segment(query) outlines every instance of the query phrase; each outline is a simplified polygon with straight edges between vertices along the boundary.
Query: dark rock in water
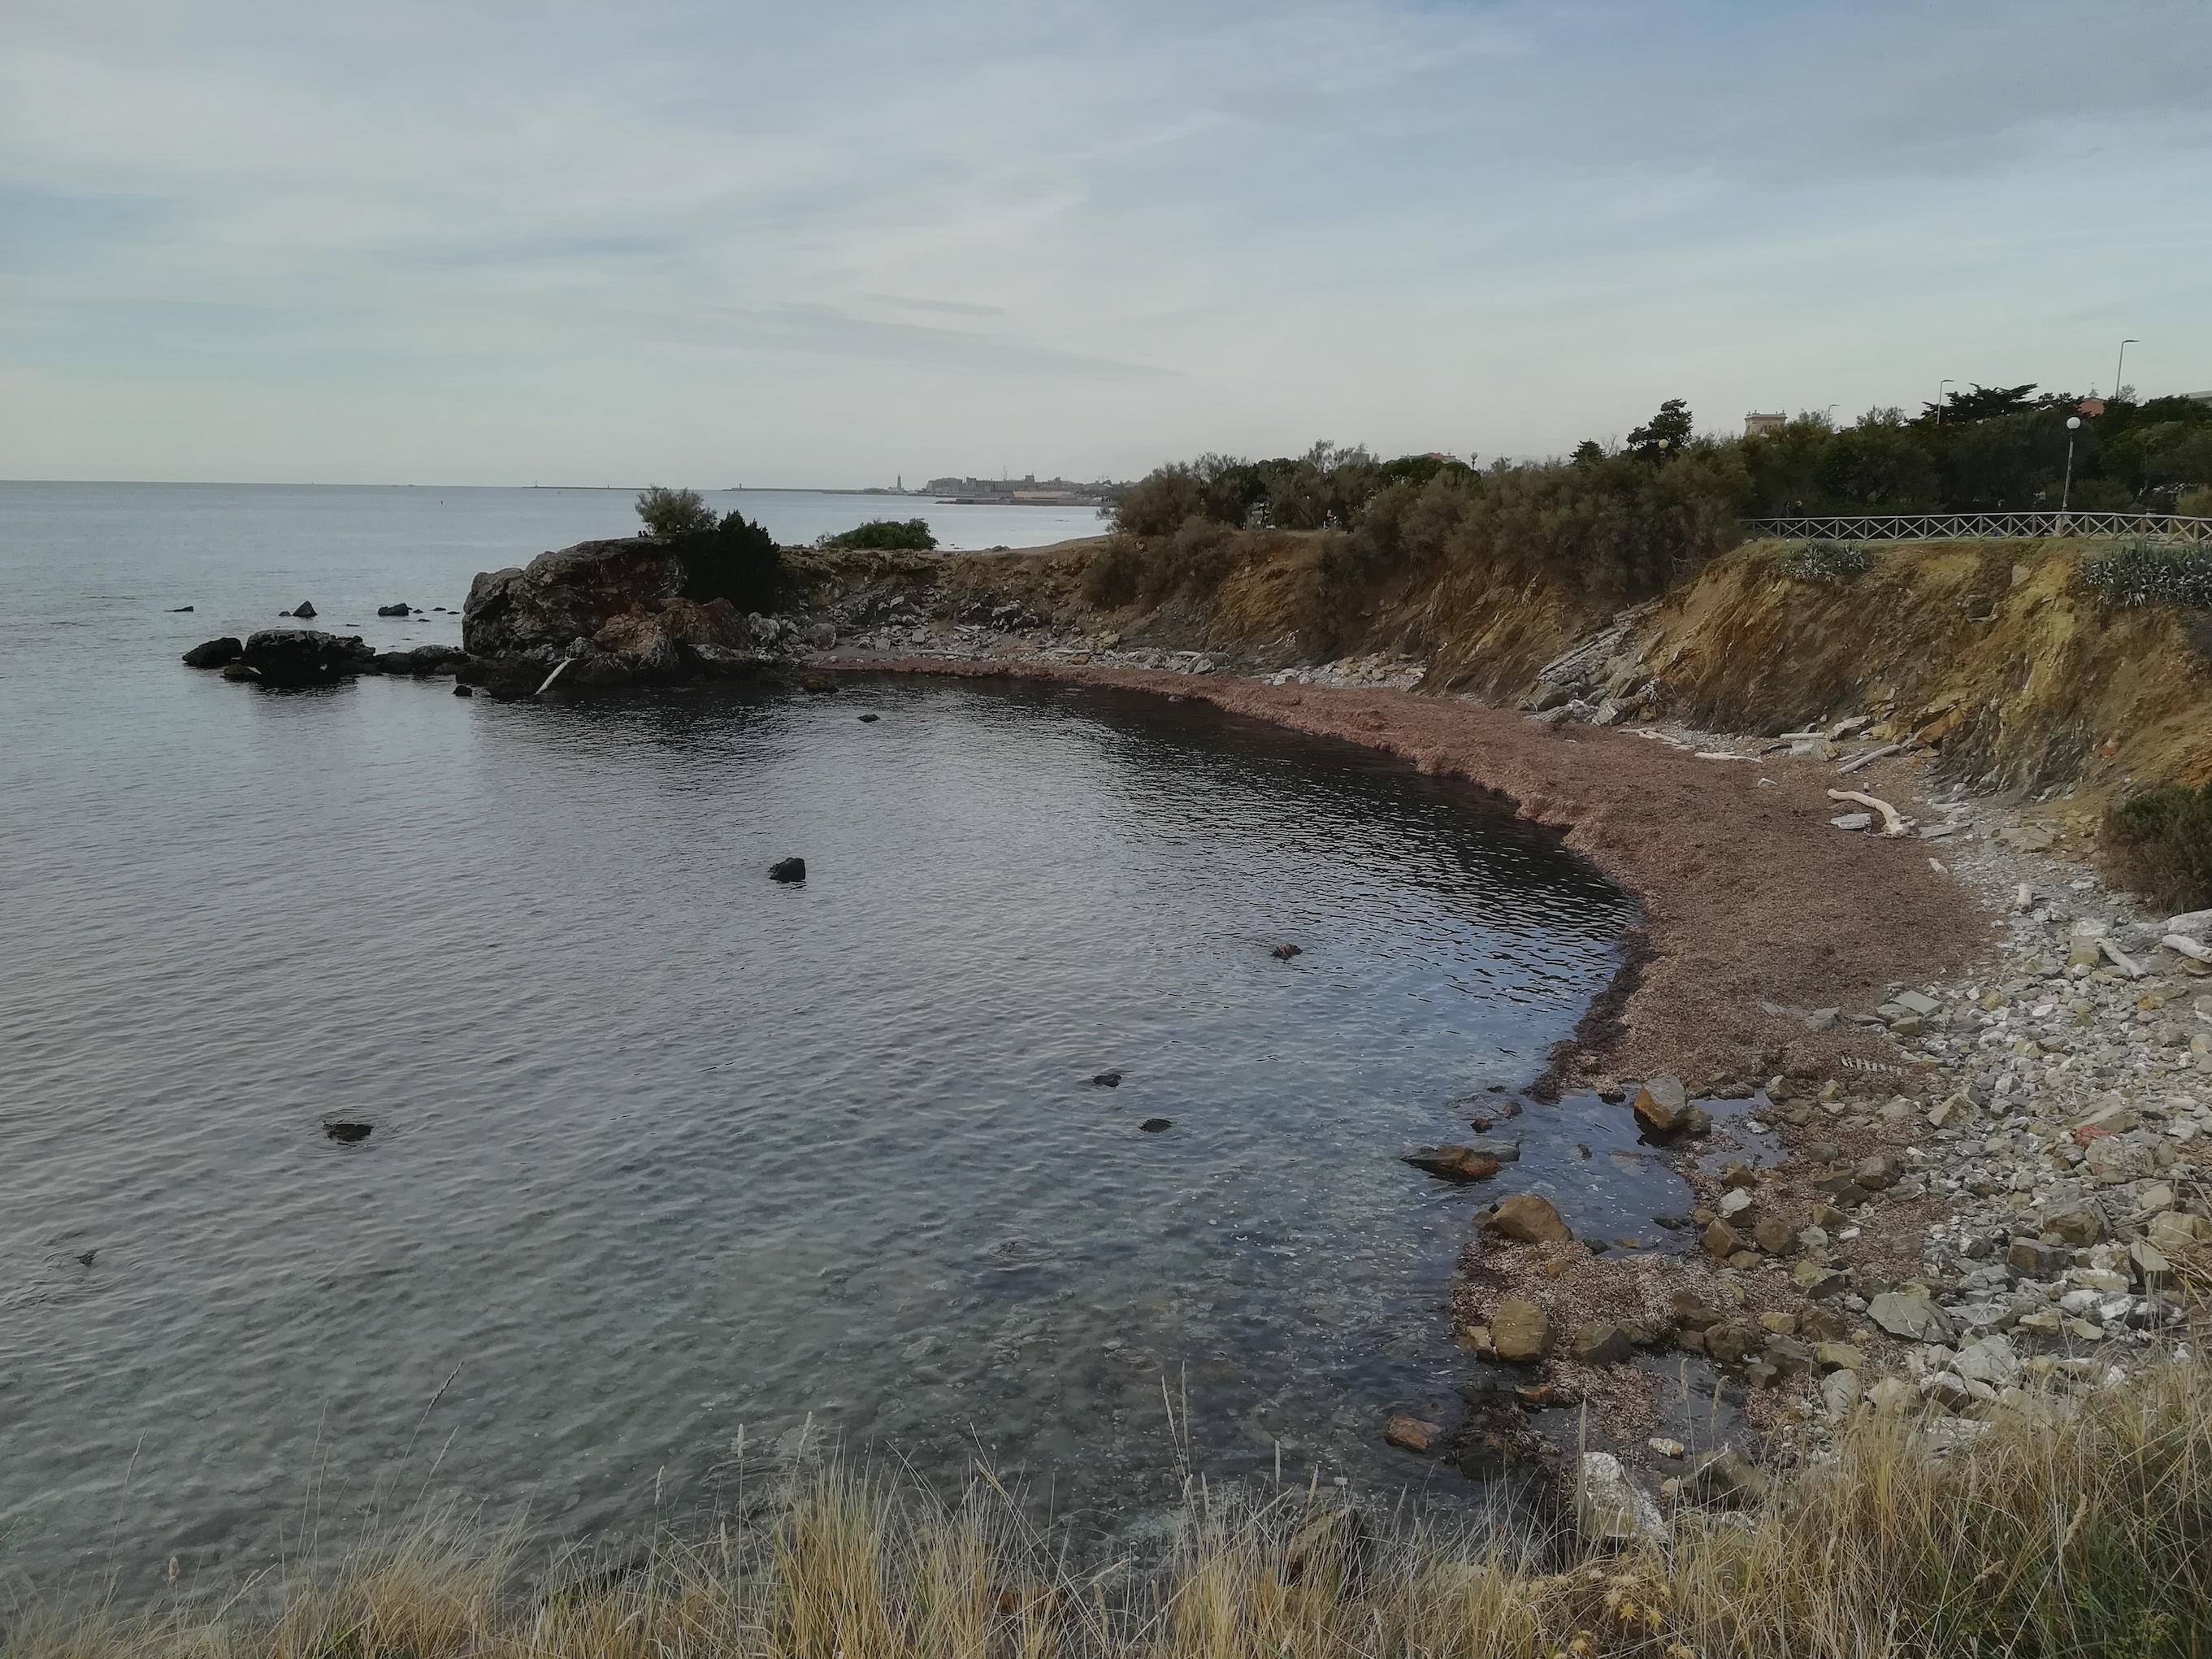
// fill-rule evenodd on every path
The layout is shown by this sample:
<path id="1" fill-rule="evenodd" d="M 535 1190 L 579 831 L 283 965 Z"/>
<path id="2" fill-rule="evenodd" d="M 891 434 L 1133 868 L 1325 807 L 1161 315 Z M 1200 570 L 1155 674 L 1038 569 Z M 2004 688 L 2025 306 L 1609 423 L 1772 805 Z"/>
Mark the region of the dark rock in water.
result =
<path id="1" fill-rule="evenodd" d="M 294 608 L 290 614 L 298 619 L 312 619 L 319 614 L 315 607 L 309 602 L 302 601 Z"/>
<path id="2" fill-rule="evenodd" d="M 98 1252 L 97 1248 L 78 1254 L 75 1258 L 81 1265 L 88 1268 L 94 1266 Z"/>
<path id="3" fill-rule="evenodd" d="M 404 617 L 412 613 L 412 607 L 405 602 L 378 606 L 376 613 L 380 617 Z"/>
<path id="4" fill-rule="evenodd" d="M 1681 1231 L 1690 1228 L 1693 1224 L 1689 1217 L 1677 1214 L 1654 1215 L 1650 1218 L 1654 1224 L 1665 1230 L 1671 1231 Z"/>
<path id="5" fill-rule="evenodd" d="M 784 883 L 803 882 L 806 877 L 806 866 L 804 860 L 797 857 L 785 859 L 772 866 L 769 872 L 772 879 Z"/>
<path id="6" fill-rule="evenodd" d="M 221 671 L 221 678 L 229 681 L 255 681 L 260 678 L 258 671 L 241 661 L 233 661 L 224 665 Z"/>
<path id="7" fill-rule="evenodd" d="M 465 697 L 472 696 L 474 692 L 471 687 L 464 684 L 457 684 L 453 689 L 453 695 Z"/>
<path id="8" fill-rule="evenodd" d="M 324 1132 L 330 1139 L 343 1144 L 354 1144 L 366 1139 L 373 1133 L 373 1126 L 355 1121 L 330 1121 L 324 1124 Z"/>
<path id="9" fill-rule="evenodd" d="M 1090 1080 L 1094 1086 L 1110 1088 L 1118 1087 L 1123 1075 L 1118 1071 L 1107 1071 L 1096 1075 Z"/>
<path id="10" fill-rule="evenodd" d="M 1403 1157 L 1401 1161 L 1433 1176 L 1461 1183 L 1486 1179 L 1498 1174 L 1502 1165 L 1498 1159 L 1481 1155 L 1471 1148 L 1458 1145 L 1420 1148 Z"/>
<path id="11" fill-rule="evenodd" d="M 1158 1133 L 1164 1132 L 1172 1127 L 1172 1121 L 1165 1118 L 1155 1117 L 1146 1120 L 1139 1127 L 1142 1131 L 1147 1133 Z"/>
<path id="12" fill-rule="evenodd" d="M 171 614 L 192 613 L 196 607 L 191 605 L 186 605 L 181 606 L 172 608 Z"/>
<path id="13" fill-rule="evenodd" d="M 826 675 L 811 674 L 803 678 L 801 683 L 802 689 L 807 693 L 817 695 L 830 694 L 837 691 L 838 686 L 835 679 Z"/>
<path id="14" fill-rule="evenodd" d="M 709 609 L 680 599 L 686 577 L 684 563 L 671 544 L 649 537 L 590 541 L 542 555 L 526 566 L 477 574 L 462 610 L 464 645 L 473 656 L 517 656 L 548 647 L 566 653 L 574 639 L 595 636 L 618 618 L 633 618 L 638 633 L 649 632 L 676 606 L 686 617 Z M 602 648 L 642 653 L 644 641 L 600 640 Z"/>
<path id="15" fill-rule="evenodd" d="M 1301 948 L 1294 944 L 1284 943 L 1274 947 L 1270 953 L 1275 958 L 1286 961 L 1304 953 Z"/>
<path id="16" fill-rule="evenodd" d="M 288 629 L 257 631 L 245 641 L 241 659 L 264 684 L 287 686 L 326 684 L 363 670 L 374 661 L 375 653 L 357 636 L 341 637 L 315 630 Z"/>
<path id="17" fill-rule="evenodd" d="M 237 660 L 243 653 L 243 642 L 236 637 L 225 636 L 204 642 L 183 653 L 182 660 L 186 665 L 197 668 L 216 668 Z"/>
<path id="18" fill-rule="evenodd" d="M 862 723 L 874 723 L 879 720 L 879 716 L 872 712 L 860 714 L 858 718 Z"/>
<path id="19" fill-rule="evenodd" d="M 466 654 L 457 647 L 440 645 L 428 645 L 408 650 L 377 653 L 374 663 L 374 670 L 390 675 L 407 675 L 419 677 L 454 671 L 466 661 Z"/>

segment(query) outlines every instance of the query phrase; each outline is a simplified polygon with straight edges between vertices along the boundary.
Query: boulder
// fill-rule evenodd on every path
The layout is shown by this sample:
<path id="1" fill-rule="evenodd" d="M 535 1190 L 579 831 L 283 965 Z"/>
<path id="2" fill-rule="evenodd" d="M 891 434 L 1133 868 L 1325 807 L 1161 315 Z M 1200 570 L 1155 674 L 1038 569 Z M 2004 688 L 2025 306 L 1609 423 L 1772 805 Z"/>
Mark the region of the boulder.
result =
<path id="1" fill-rule="evenodd" d="M 1492 1315 L 1489 1328 L 1493 1349 L 1500 1360 L 1525 1364 L 1542 1359 L 1550 1348 L 1551 1335 L 1548 1318 L 1543 1309 L 1532 1300 L 1514 1296 L 1502 1300 Z"/>
<path id="2" fill-rule="evenodd" d="M 1743 1241 L 1738 1233 L 1724 1221 L 1717 1219 L 1707 1226 L 1701 1236 L 1700 1243 L 1706 1255 L 1717 1261 L 1725 1261 L 1732 1255 L 1743 1248 Z"/>
<path id="3" fill-rule="evenodd" d="M 1677 1291 L 1673 1297 L 1673 1309 L 1675 1320 L 1681 1328 L 1702 1331 L 1720 1322 L 1723 1316 L 1692 1291 Z"/>
<path id="4" fill-rule="evenodd" d="M 564 647 L 577 636 L 592 636 L 613 617 L 633 611 L 655 614 L 679 598 L 685 577 L 683 562 L 669 544 L 648 537 L 585 542 L 538 556 L 526 566 L 477 574 L 462 609 L 464 644 L 472 656 L 519 655 L 541 647 Z"/>
<path id="5" fill-rule="evenodd" d="M 1861 1379 L 1856 1369 L 1840 1369 L 1831 1371 L 1821 1378 L 1820 1388 L 1824 1418 L 1831 1424 L 1841 1422 L 1858 1401 L 1862 1394 Z"/>
<path id="6" fill-rule="evenodd" d="M 1705 1332 L 1705 1352 L 1718 1364 L 1740 1364 L 1762 1346 L 1765 1334 L 1748 1323 L 1738 1321 L 1729 1321 L 1714 1325 Z"/>
<path id="7" fill-rule="evenodd" d="M 1873 1297 L 1868 1310 L 1869 1318 L 1885 1332 L 1904 1340 L 1923 1343 L 1945 1341 L 1952 1334 L 1952 1322 L 1943 1310 L 1924 1296 L 1903 1291 L 1886 1291 Z"/>
<path id="8" fill-rule="evenodd" d="M 1401 1161 L 1440 1178 L 1457 1182 L 1468 1182 L 1486 1179 L 1496 1175 L 1502 1166 L 1497 1159 L 1482 1155 L 1464 1146 L 1453 1145 L 1420 1148 L 1403 1157 Z"/>
<path id="9" fill-rule="evenodd" d="M 1952 1368 L 1961 1376 L 1999 1389 L 2018 1382 L 2022 1368 L 2021 1360 L 2004 1336 L 1993 1334 L 1960 1348 Z"/>
<path id="10" fill-rule="evenodd" d="M 295 607 L 289 614 L 299 619 L 313 619 L 319 613 L 310 602 L 302 601 Z"/>
<path id="11" fill-rule="evenodd" d="M 781 860 L 771 866 L 769 872 L 770 878 L 780 883 L 801 883 L 806 879 L 806 866 L 803 858 L 791 857 Z"/>
<path id="12" fill-rule="evenodd" d="M 1700 1503 L 1733 1504 L 1753 1504 L 1767 1494 L 1768 1480 L 1738 1449 L 1724 1445 L 1698 1457 L 1682 1480 L 1684 1494 Z"/>
<path id="13" fill-rule="evenodd" d="M 1390 1445 L 1417 1453 L 1427 1453 L 1444 1431 L 1439 1425 L 1405 1414 L 1395 1414 L 1386 1421 L 1383 1437 Z"/>
<path id="14" fill-rule="evenodd" d="M 1566 1243 L 1574 1236 L 1550 1201 L 1534 1194 L 1522 1194 L 1504 1199 L 1480 1224 L 1483 1229 L 1520 1242 L 1537 1243 Z"/>
<path id="15" fill-rule="evenodd" d="M 1689 1103 L 1684 1085 L 1671 1073 L 1662 1073 L 1648 1080 L 1638 1091 L 1632 1106 L 1637 1117 L 1646 1128 L 1656 1133 L 1671 1133 L 1686 1126 Z"/>
<path id="16" fill-rule="evenodd" d="M 224 636 L 205 641 L 183 653 L 182 660 L 186 665 L 196 668 L 220 668 L 238 659 L 243 653 L 243 641 L 234 636 Z"/>
<path id="17" fill-rule="evenodd" d="M 2102 1238 L 2106 1231 L 2103 1215 L 2086 1205 L 2049 1218 L 2045 1224 L 2046 1231 L 2057 1234 L 2066 1244 L 2080 1247 L 2094 1244 Z"/>
<path id="18" fill-rule="evenodd" d="M 1618 1544 L 1665 1538 L 1665 1526 L 1654 1501 L 1636 1485 L 1616 1456 L 1604 1452 L 1585 1452 L 1580 1459 L 1575 1492 L 1575 1510 L 1577 1529 L 1591 1543 Z"/>
<path id="19" fill-rule="evenodd" d="M 2006 1252 L 2006 1265 L 2017 1273 L 2030 1279 L 2051 1279 L 2062 1274 L 2071 1263 L 2071 1251 L 2062 1246 L 2044 1244 L 2035 1240 L 2015 1239 L 2008 1246 Z"/>
<path id="20" fill-rule="evenodd" d="M 377 606 L 376 615 L 380 617 L 404 617 L 411 614 L 412 607 L 404 602 Z"/>
<path id="21" fill-rule="evenodd" d="M 1117 1069 L 1097 1074 L 1090 1080 L 1094 1086 L 1110 1088 L 1118 1087 L 1122 1079 L 1122 1074 Z"/>
<path id="22" fill-rule="evenodd" d="M 1270 955 L 1277 959 L 1287 961 L 1304 953 L 1301 946 L 1285 942 L 1277 945 L 1271 950 Z"/>
<path id="23" fill-rule="evenodd" d="M 1139 1127 L 1142 1133 L 1155 1133 L 1165 1132 L 1173 1127 L 1173 1121 L 1162 1117 L 1152 1117 L 1143 1121 Z"/>
<path id="24" fill-rule="evenodd" d="M 1770 1218 L 1758 1223 L 1752 1231 L 1753 1240 L 1759 1249 L 1770 1255 L 1785 1255 L 1794 1249 L 1796 1242 L 1796 1232 L 1785 1223 L 1778 1219 Z"/>
<path id="25" fill-rule="evenodd" d="M 1619 1364 L 1633 1357 L 1635 1344 L 1629 1331 L 1617 1322 L 1595 1322 L 1579 1326 L 1571 1341 L 1568 1354 L 1577 1363 L 1592 1365 Z"/>
<path id="26" fill-rule="evenodd" d="M 357 636 L 341 637 L 311 629 L 272 629 L 255 632 L 245 641 L 240 659 L 264 685 L 282 686 L 326 684 L 361 672 L 373 661 L 376 653 Z"/>

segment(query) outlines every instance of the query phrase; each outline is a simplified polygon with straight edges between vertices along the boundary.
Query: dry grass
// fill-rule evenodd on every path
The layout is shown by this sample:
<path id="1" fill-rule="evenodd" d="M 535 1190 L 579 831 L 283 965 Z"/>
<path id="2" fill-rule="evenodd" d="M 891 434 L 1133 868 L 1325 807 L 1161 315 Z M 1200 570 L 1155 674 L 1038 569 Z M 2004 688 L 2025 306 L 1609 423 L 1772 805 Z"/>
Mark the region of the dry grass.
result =
<path id="1" fill-rule="evenodd" d="M 2022 1417 L 1941 1458 L 1905 1423 L 1866 1417 L 1820 1464 L 1757 1510 L 1678 1513 L 1669 1542 L 1589 1556 L 1562 1539 L 1467 1549 L 1402 1520 L 1376 1523 L 1297 1492 L 1263 1503 L 1224 1501 L 1196 1486 L 1165 1560 L 1078 1563 L 1049 1549 L 988 1474 L 957 1503 L 834 1470 L 781 1493 L 763 1522 L 659 1547 L 614 1570 L 528 1571 L 514 1538 L 468 1548 L 434 1526 L 331 1570 L 265 1584 L 232 1607 L 137 1618 L 18 1608 L 0 1643 L 0 1659 L 1451 1659 L 1721 1656 L 2196 1655 L 2212 1649 L 2212 1368 L 2178 1366 L 2061 1416 Z"/>

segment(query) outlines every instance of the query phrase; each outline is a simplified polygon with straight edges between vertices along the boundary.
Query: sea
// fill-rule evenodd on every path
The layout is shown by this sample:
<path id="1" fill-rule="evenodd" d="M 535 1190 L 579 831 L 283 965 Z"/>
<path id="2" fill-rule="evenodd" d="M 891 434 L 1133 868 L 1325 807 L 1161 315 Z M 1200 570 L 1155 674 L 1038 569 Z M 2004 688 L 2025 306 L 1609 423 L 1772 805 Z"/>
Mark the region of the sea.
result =
<path id="1" fill-rule="evenodd" d="M 453 696 L 450 681 L 366 679 L 301 691 L 226 682 L 178 660 L 200 640 L 272 626 L 300 603 L 381 647 L 453 641 L 472 575 L 635 525 L 627 494 L 593 490 L 0 483 L 0 1574 L 11 1587 L 137 1600 L 226 1586 L 438 1504 L 586 1546 L 710 1525 L 744 1482 L 823 1456 L 851 1458 L 949 1491 L 988 1468 L 1063 1536 L 1121 1549 L 1164 1537 L 1185 1482 L 1318 1481 L 1452 1507 L 1479 1495 L 1449 1463 L 1383 1443 L 1394 1412 L 1449 1422 L 1465 1369 L 1444 1301 L 1476 1210 L 1505 1189 L 1546 1192 L 1577 1225 L 1614 1232 L 1682 1197 L 1626 1119 L 1526 1092 L 1618 963 L 1634 902 L 1505 801 L 1365 749 L 1226 715 L 1194 701 L 1073 685 L 860 678 L 834 696 L 743 682 L 507 702 Z M 720 496 L 794 542 L 873 516 L 926 516 L 947 543 L 1024 547 L 1094 532 L 1090 514 L 754 490 Z M 1492 1189 L 1439 1183 L 1401 1158 L 1510 1111 L 1522 1156 Z"/>

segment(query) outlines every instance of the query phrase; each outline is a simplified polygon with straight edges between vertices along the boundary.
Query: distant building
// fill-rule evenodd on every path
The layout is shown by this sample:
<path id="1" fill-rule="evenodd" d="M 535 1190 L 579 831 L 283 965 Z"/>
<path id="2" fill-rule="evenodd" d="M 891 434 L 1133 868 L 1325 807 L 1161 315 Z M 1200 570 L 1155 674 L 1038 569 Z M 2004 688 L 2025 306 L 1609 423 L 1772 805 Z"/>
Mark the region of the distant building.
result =
<path id="1" fill-rule="evenodd" d="M 2212 390 L 2184 394 L 2191 399 L 2212 404 Z"/>
<path id="2" fill-rule="evenodd" d="M 1786 413 L 1766 413 L 1751 412 L 1745 416 L 1744 436 L 1747 438 L 1779 433 L 1786 425 L 1788 419 Z"/>
<path id="3" fill-rule="evenodd" d="M 945 477 L 929 480 L 928 493 L 955 502 L 1048 505 L 1100 505 L 1110 499 L 1119 485 L 1105 483 L 1082 483 L 1060 478 L 1039 481 L 1032 473 L 1018 480 Z"/>

